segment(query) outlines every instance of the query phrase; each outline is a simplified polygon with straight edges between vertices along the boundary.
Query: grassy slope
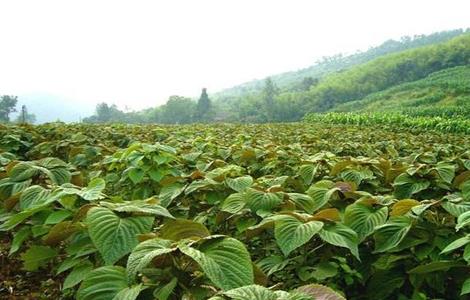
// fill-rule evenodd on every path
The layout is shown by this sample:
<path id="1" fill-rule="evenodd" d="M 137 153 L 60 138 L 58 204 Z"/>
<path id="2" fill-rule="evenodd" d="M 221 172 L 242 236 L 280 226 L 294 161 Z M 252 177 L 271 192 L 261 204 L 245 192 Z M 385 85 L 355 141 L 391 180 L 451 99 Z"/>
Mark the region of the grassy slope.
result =
<path id="1" fill-rule="evenodd" d="M 360 100 L 344 103 L 333 108 L 332 111 L 340 111 L 344 112 L 351 111 L 401 111 L 410 112 L 418 109 L 428 111 L 447 110 L 470 105 L 470 66 L 461 66 L 450 68 L 435 72 L 423 79 L 411 82 L 404 83 L 379 92 L 373 93 Z"/>

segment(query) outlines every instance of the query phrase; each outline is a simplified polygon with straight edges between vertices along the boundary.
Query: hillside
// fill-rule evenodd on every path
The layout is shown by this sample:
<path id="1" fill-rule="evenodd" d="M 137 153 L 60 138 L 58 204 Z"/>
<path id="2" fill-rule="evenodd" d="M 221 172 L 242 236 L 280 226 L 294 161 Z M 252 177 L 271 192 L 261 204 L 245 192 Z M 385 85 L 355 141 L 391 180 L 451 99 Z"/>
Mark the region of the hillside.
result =
<path id="1" fill-rule="evenodd" d="M 424 116 L 461 116 L 470 117 L 470 66 L 460 66 L 432 73 L 424 79 L 411 82 L 404 83 L 382 91 L 375 93 L 369 95 L 363 99 L 342 104 L 335 107 L 333 111 L 343 112 L 360 111 L 370 112 L 375 111 L 400 111 L 408 114 Z"/>
<path id="2" fill-rule="evenodd" d="M 381 56 L 406 50 L 447 41 L 469 31 L 467 30 L 458 29 L 447 31 L 438 32 L 428 35 L 419 35 L 412 37 L 406 36 L 396 40 L 391 39 L 378 46 L 369 48 L 368 50 L 350 55 L 345 55 L 339 54 L 328 57 L 324 57 L 311 66 L 298 70 L 272 75 L 270 77 L 280 89 L 288 91 L 302 89 L 302 83 L 304 79 L 309 77 L 316 78 L 320 78 L 326 75 L 353 67 L 353 66 L 365 63 Z M 234 98 L 241 97 L 261 92 L 264 86 L 264 79 L 258 79 L 229 88 L 213 95 L 214 99 L 229 101 Z"/>

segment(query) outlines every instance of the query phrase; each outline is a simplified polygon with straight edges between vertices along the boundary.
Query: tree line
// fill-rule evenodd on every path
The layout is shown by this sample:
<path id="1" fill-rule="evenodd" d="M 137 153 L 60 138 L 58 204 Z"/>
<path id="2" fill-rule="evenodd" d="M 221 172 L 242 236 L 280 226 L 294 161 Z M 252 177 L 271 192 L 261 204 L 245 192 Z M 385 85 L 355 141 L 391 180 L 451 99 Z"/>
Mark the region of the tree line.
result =
<path id="1" fill-rule="evenodd" d="M 10 95 L 2 95 L 0 98 L 0 123 L 8 123 L 12 122 L 10 118 L 12 113 L 17 112 L 18 97 Z M 16 123 L 34 123 L 36 120 L 36 116 L 33 114 L 28 112 L 26 105 L 22 105 L 20 112 L 16 118 L 12 121 Z"/>

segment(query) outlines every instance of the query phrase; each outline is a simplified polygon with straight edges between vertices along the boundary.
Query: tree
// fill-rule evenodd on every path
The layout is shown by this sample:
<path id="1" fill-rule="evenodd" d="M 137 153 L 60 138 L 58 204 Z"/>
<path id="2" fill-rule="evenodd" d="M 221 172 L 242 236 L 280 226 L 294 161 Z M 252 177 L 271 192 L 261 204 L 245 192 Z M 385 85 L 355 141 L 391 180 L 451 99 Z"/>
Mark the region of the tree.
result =
<path id="1" fill-rule="evenodd" d="M 276 109 L 275 107 L 276 103 L 275 102 L 275 98 L 278 93 L 278 89 L 270 77 L 268 77 L 265 81 L 265 86 L 263 90 L 263 100 L 265 108 L 267 119 L 268 122 L 273 121 L 275 117 L 275 113 Z"/>
<path id="2" fill-rule="evenodd" d="M 212 110 L 212 105 L 211 101 L 208 96 L 206 88 L 203 88 L 202 91 L 201 95 L 197 103 L 195 119 L 195 121 L 202 122 L 207 122 L 212 121 L 213 117 Z"/>
<path id="3" fill-rule="evenodd" d="M 16 96 L 14 96 L 4 95 L 0 97 L 0 122 L 9 122 L 10 120 L 9 116 L 12 112 L 16 112 L 16 106 L 18 101 L 18 97 Z"/>
<path id="4" fill-rule="evenodd" d="M 22 123 L 20 124 L 30 123 L 34 123 L 36 122 L 36 118 L 35 114 L 32 114 L 28 113 L 28 111 L 26 105 L 22 105 L 21 112 L 17 117 L 16 119 L 16 123 Z"/>
<path id="5" fill-rule="evenodd" d="M 193 122 L 192 118 L 195 112 L 195 107 L 196 105 L 191 99 L 179 96 L 170 96 L 170 97 L 166 104 L 161 107 L 160 117 L 162 123 L 177 124 L 185 124 Z"/>

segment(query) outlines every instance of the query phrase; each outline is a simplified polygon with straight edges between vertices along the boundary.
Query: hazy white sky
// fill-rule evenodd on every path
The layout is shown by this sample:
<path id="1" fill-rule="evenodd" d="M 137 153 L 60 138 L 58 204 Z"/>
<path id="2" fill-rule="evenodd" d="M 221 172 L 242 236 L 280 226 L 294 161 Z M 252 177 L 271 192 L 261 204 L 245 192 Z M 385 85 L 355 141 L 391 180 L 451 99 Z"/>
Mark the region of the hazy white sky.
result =
<path id="1" fill-rule="evenodd" d="M 164 103 L 171 94 L 197 96 L 203 86 L 211 92 L 253 79 L 308 66 L 322 56 L 368 48 L 391 38 L 470 26 L 470 0 L 427 1 L 409 0 L 384 1 L 380 0 L 325 0 L 321 1 L 307 0 L 202 0 L 102 1 L 0 0 L 0 94 L 17 94 L 46 93 L 63 97 L 65 101 L 99 102 L 105 101 L 137 108 L 153 106 Z"/>

